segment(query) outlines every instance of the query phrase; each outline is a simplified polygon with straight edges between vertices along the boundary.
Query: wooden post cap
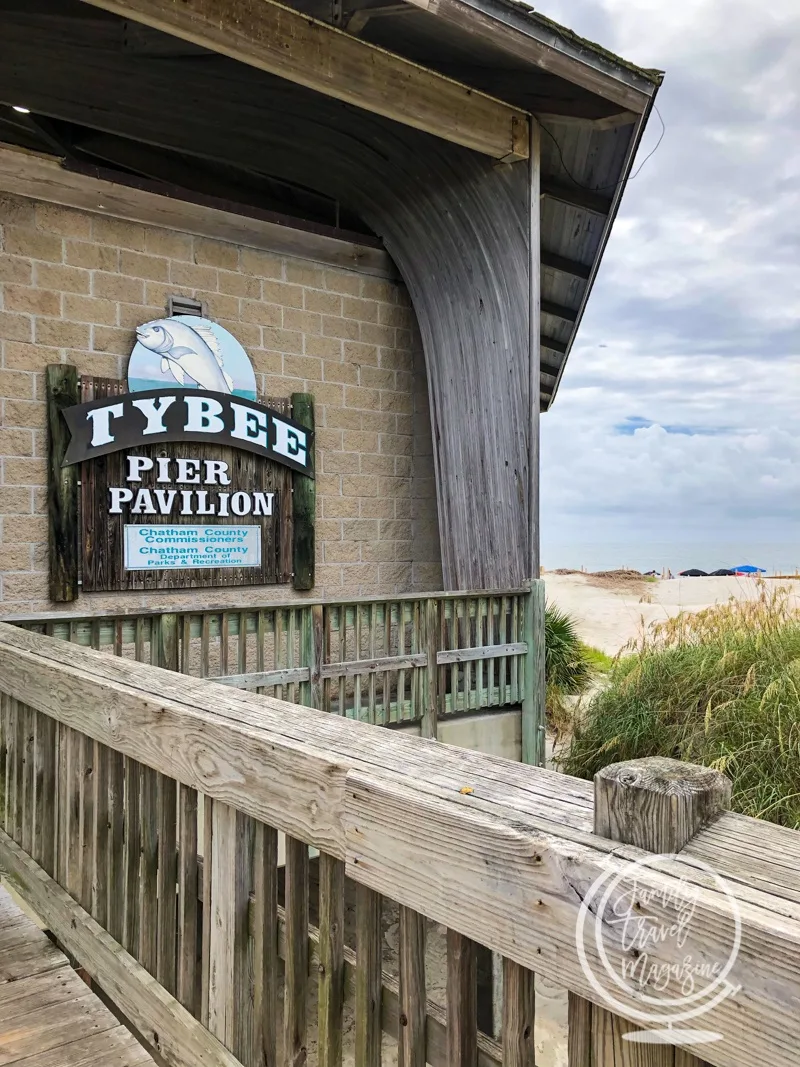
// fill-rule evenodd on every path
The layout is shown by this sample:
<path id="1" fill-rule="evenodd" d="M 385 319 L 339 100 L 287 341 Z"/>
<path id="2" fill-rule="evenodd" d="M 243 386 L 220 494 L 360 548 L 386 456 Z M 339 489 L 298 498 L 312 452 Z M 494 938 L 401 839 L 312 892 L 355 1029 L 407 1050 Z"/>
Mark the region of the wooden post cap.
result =
<path id="1" fill-rule="evenodd" d="M 597 773 L 594 779 L 594 828 L 596 833 L 615 841 L 636 846 L 657 853 L 674 853 L 680 851 L 695 834 L 730 806 L 731 783 L 724 775 L 713 769 L 668 758 L 652 757 L 609 765 Z"/>

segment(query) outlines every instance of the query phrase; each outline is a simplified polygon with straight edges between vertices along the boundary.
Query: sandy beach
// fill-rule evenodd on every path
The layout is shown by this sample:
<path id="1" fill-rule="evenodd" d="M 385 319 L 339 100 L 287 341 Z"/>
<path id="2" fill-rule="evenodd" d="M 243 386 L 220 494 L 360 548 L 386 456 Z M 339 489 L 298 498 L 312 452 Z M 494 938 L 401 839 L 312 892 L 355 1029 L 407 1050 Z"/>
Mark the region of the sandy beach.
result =
<path id="1" fill-rule="evenodd" d="M 620 580 L 579 572 L 568 574 L 544 572 L 547 601 L 572 615 L 577 622 L 581 639 L 610 655 L 615 654 L 641 631 L 642 627 L 677 614 L 682 611 L 698 611 L 733 598 L 750 599 L 758 596 L 760 586 L 756 579 L 744 577 L 706 577 L 647 580 Z M 791 579 L 766 579 L 768 589 L 778 586 L 792 589 L 792 600 L 800 607 L 800 581 Z"/>

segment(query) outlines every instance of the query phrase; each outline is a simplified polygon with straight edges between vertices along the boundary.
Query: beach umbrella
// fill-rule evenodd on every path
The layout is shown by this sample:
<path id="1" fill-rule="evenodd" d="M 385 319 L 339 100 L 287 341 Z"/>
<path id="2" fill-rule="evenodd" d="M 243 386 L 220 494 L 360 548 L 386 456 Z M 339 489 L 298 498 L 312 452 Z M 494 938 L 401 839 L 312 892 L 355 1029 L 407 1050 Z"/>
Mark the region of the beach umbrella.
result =
<path id="1" fill-rule="evenodd" d="M 731 569 L 737 574 L 741 574 L 750 575 L 760 573 L 766 573 L 766 569 L 750 565 L 740 565 Z"/>
<path id="2" fill-rule="evenodd" d="M 707 572 L 696 568 L 692 568 L 680 572 L 680 576 L 689 576 L 693 577 L 702 576 L 708 576 Z"/>
<path id="3" fill-rule="evenodd" d="M 711 576 L 732 576 L 736 573 L 734 570 L 722 568 L 711 572 Z"/>

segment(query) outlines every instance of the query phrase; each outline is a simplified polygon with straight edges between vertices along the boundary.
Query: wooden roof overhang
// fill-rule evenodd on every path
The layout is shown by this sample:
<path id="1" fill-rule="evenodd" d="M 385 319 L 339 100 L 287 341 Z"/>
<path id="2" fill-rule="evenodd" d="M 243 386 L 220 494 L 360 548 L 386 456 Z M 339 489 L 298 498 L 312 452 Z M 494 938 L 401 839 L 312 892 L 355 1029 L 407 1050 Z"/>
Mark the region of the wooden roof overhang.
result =
<path id="1" fill-rule="evenodd" d="M 190 200 L 206 197 L 254 216 L 279 210 L 305 227 L 385 246 L 410 290 L 422 333 L 429 379 L 445 579 L 450 588 L 506 587 L 536 573 L 536 429 L 530 389 L 538 390 L 543 410 L 552 403 L 660 77 L 626 64 L 509 0 L 299 0 L 292 7 L 269 0 L 0 0 L 0 102 L 30 107 L 29 117 L 0 109 L 0 139 L 57 154 L 72 172 L 101 167 L 124 184 L 146 178 Z"/>

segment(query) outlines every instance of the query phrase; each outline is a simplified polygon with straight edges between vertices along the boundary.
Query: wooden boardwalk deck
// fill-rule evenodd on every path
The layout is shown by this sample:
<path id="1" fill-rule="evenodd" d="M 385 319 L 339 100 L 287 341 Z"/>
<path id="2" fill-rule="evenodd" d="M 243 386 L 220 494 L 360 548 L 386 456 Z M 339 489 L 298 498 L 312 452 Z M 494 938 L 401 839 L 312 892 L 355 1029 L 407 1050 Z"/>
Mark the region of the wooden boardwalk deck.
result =
<path id="1" fill-rule="evenodd" d="M 50 940 L 17 906 L 6 891 L 0 887 L 0 1066 L 18 1064 L 22 1067 L 142 1067 L 155 1064 L 146 1051 L 98 998 L 70 965 L 66 957 Z"/>

